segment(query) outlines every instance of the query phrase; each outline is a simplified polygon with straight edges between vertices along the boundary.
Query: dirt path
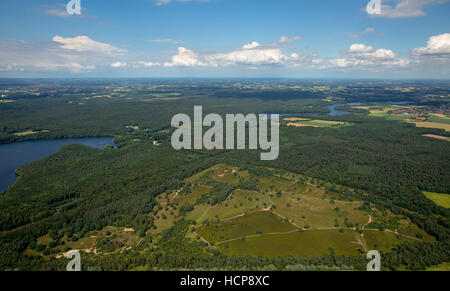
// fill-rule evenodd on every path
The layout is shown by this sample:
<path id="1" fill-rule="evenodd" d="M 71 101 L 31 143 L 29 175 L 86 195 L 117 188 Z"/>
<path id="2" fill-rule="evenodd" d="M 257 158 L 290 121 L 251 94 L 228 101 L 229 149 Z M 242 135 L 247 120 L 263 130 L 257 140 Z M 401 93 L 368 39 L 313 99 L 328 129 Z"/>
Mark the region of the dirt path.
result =
<path id="1" fill-rule="evenodd" d="M 198 220 L 198 221 L 202 221 L 201 220 L 212 207 L 210 206 L 209 206 Z"/>
<path id="2" fill-rule="evenodd" d="M 183 189 L 178 189 L 180 190 L 177 190 L 173 198 L 171 199 L 175 199 L 182 190 Z"/>

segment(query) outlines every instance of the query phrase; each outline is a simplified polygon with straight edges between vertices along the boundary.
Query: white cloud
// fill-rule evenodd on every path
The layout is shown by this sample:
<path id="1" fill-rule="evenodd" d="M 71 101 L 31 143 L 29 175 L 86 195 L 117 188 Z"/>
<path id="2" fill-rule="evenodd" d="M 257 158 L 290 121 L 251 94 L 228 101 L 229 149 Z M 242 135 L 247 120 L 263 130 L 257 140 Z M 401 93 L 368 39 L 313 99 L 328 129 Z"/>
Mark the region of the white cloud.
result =
<path id="1" fill-rule="evenodd" d="M 146 68 L 157 67 L 161 66 L 161 64 L 156 62 L 136 61 L 138 62 L 133 62 L 133 68 L 142 68 L 142 67 Z"/>
<path id="2" fill-rule="evenodd" d="M 91 39 L 87 36 L 77 36 L 73 38 L 65 38 L 57 35 L 53 39 L 54 42 L 61 44 L 60 48 L 68 50 L 71 50 L 79 52 L 87 52 L 110 53 L 122 53 L 126 52 L 126 51 L 106 43 L 95 41 Z"/>
<path id="3" fill-rule="evenodd" d="M 398 58 L 396 54 L 391 50 L 382 48 L 376 49 L 371 46 L 367 46 L 363 44 L 352 44 L 349 48 L 344 54 L 344 55 L 338 58 L 330 60 L 330 65 L 339 68 L 345 68 L 368 69 L 372 70 L 377 69 L 388 67 L 404 67 L 410 64 L 410 61 L 407 59 L 402 59 Z"/>
<path id="4" fill-rule="evenodd" d="M 244 49 L 252 49 L 262 46 L 259 43 L 254 41 L 254 42 L 247 44 L 242 47 Z"/>
<path id="5" fill-rule="evenodd" d="M 281 65 L 285 61 L 290 58 L 284 55 L 280 49 L 276 48 L 263 48 L 259 46 L 251 49 L 246 48 L 241 50 L 232 51 L 228 53 L 218 54 L 213 55 L 212 58 L 214 62 L 222 66 L 245 65 L 255 66 L 268 65 Z"/>
<path id="6" fill-rule="evenodd" d="M 409 64 L 409 59 L 400 59 L 392 50 L 380 48 L 378 49 L 362 44 L 353 44 L 349 48 L 341 57 L 334 59 L 325 59 L 316 54 L 302 55 L 295 53 L 288 55 L 284 54 L 281 49 L 276 47 L 264 46 L 256 42 L 252 42 L 243 46 L 242 48 L 230 52 L 209 54 L 203 54 L 181 47 L 178 49 L 178 53 L 172 57 L 172 61 L 164 64 L 165 67 L 219 67 L 242 66 L 252 69 L 268 66 L 280 66 L 310 69 L 325 69 L 330 68 L 353 69 L 370 69 L 386 67 L 403 67 Z"/>
<path id="7" fill-rule="evenodd" d="M 115 62 L 110 65 L 111 67 L 116 68 L 126 67 L 127 65 L 127 63 L 126 62 L 122 62 L 118 61 L 119 62 Z"/>
<path id="8" fill-rule="evenodd" d="M 173 56 L 172 58 L 172 62 L 167 62 L 163 65 L 166 67 L 203 67 L 208 65 L 204 62 L 200 60 L 201 56 L 191 50 L 187 49 L 183 47 L 179 47 L 177 55 Z"/>
<path id="9" fill-rule="evenodd" d="M 346 36 L 350 38 L 358 38 L 362 36 L 370 33 L 374 33 L 375 31 L 375 29 L 371 27 L 369 27 L 364 30 L 360 32 L 356 33 L 347 33 Z"/>
<path id="10" fill-rule="evenodd" d="M 408 18 L 413 17 L 426 16 L 427 14 L 423 9 L 431 5 L 447 3 L 449 0 L 386 0 L 382 3 L 391 3 L 394 5 L 382 5 L 381 10 L 381 15 L 372 15 L 375 17 L 400 18 Z"/>
<path id="11" fill-rule="evenodd" d="M 444 33 L 444 34 L 433 36 L 429 38 L 428 42 L 426 47 L 416 48 L 411 51 L 411 55 L 414 57 L 443 57 L 450 58 L 450 33 Z"/>
<path id="12" fill-rule="evenodd" d="M 280 38 L 278 42 L 281 43 L 290 43 L 298 41 L 299 41 L 303 38 L 300 36 L 295 36 L 291 37 L 284 36 L 280 37 Z"/>
<path id="13" fill-rule="evenodd" d="M 124 51 L 109 45 L 92 40 L 86 36 L 78 36 L 72 39 L 59 36 L 55 36 L 51 42 L 37 43 L 31 43 L 23 41 L 0 41 L 0 67 L 7 67 L 13 70 L 23 69 L 27 71 L 37 71 L 41 72 L 50 71 L 68 71 L 72 73 L 86 73 L 100 66 L 109 66 L 116 61 L 118 56 L 122 56 Z"/>
<path id="14" fill-rule="evenodd" d="M 217 67 L 240 66 L 246 66 L 250 67 L 276 65 L 285 65 L 290 63 L 298 57 L 297 53 L 287 57 L 280 48 L 266 47 L 256 42 L 253 42 L 245 45 L 240 49 L 225 53 L 205 54 L 200 54 L 180 46 L 178 49 L 178 53 L 172 57 L 172 61 L 164 64 L 165 67 Z"/>

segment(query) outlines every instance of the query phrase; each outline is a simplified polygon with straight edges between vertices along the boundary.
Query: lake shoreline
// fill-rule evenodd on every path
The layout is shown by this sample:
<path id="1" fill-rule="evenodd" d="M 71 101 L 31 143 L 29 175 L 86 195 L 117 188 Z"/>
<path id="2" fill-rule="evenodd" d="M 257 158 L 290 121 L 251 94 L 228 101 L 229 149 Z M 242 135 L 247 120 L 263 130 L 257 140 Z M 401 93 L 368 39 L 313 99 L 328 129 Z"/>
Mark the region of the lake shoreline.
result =
<path id="1" fill-rule="evenodd" d="M 35 140 L 23 141 L 0 145 L 0 193 L 6 192 L 19 178 L 20 176 L 17 172 L 17 170 L 26 165 L 49 156 L 60 150 L 64 146 L 72 144 L 82 144 L 82 145 L 98 149 L 103 149 L 108 146 L 112 146 L 117 149 L 117 146 L 114 142 L 114 137 L 85 137 L 83 138 L 51 139 L 45 140 Z"/>

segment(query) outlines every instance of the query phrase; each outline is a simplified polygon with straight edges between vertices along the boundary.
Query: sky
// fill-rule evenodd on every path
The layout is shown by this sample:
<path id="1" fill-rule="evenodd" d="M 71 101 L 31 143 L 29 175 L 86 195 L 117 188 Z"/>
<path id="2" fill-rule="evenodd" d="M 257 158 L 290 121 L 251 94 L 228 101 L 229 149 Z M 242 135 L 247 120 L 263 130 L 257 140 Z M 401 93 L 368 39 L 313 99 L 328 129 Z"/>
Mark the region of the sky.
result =
<path id="1" fill-rule="evenodd" d="M 367 5 L 374 0 L 129 0 L 81 0 L 81 14 L 69 14 L 65 6 L 72 0 L 0 0 L 0 77 L 71 77 L 75 78 L 108 77 L 131 78 L 135 77 L 166 78 L 321 78 L 450 79 L 450 0 L 380 0 L 380 11 L 367 10 Z"/>

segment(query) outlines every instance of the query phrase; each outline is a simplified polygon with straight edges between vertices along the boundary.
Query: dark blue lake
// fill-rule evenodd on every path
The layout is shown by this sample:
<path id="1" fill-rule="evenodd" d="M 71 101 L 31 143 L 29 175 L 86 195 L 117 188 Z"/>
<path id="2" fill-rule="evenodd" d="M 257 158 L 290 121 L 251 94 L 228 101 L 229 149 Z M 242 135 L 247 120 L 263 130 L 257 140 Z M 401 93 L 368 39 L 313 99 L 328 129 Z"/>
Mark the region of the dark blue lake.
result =
<path id="1" fill-rule="evenodd" d="M 81 144 L 95 148 L 102 149 L 109 145 L 115 146 L 112 137 L 101 137 L 97 138 L 84 138 L 72 139 L 50 140 L 35 141 L 21 142 L 3 145 L 0 145 L 0 192 L 6 191 L 17 179 L 15 172 L 15 170 L 27 164 L 41 159 L 58 151 L 63 146 L 69 144 Z"/>
<path id="2" fill-rule="evenodd" d="M 345 106 L 345 105 L 352 106 L 359 106 L 362 104 L 360 103 L 348 103 L 346 104 L 339 104 L 329 105 L 325 107 L 329 110 L 330 110 L 329 116 L 338 116 L 350 114 L 350 112 L 342 110 L 337 110 L 336 107 Z"/>

